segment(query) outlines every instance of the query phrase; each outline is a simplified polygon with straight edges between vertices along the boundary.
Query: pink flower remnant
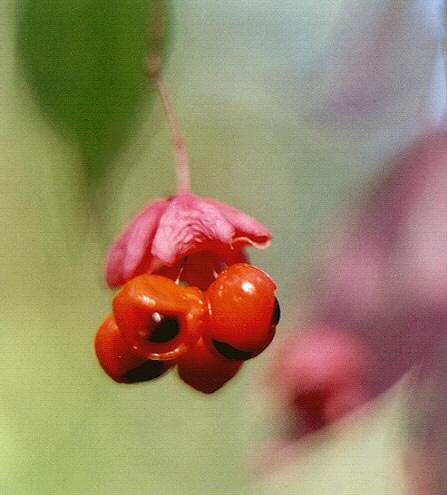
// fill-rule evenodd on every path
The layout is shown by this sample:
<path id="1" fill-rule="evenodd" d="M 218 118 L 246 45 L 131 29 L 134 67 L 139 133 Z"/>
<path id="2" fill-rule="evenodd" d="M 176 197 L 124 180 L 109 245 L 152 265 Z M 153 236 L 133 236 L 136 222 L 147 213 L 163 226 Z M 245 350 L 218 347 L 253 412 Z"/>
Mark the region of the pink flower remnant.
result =
<path id="1" fill-rule="evenodd" d="M 312 321 L 312 328 L 291 336 L 284 344 L 279 365 L 274 368 L 272 379 L 276 393 L 282 394 L 283 411 L 290 425 L 281 446 L 284 451 L 283 459 L 296 452 L 297 441 L 307 434 L 322 429 L 388 389 L 412 369 L 414 384 L 411 398 L 418 432 L 412 446 L 411 470 L 418 476 L 418 483 L 428 487 L 428 480 L 443 488 L 436 491 L 425 489 L 413 493 L 445 493 L 447 489 L 446 463 L 447 371 L 447 262 L 447 193 L 447 131 L 434 130 L 398 152 L 389 164 L 388 173 L 353 216 L 346 231 L 339 234 L 331 246 L 319 281 L 320 285 Z M 424 469 L 425 482 L 418 474 Z M 426 469 L 419 465 L 426 458 Z"/>
<path id="2" fill-rule="evenodd" d="M 268 247 L 271 240 L 271 233 L 253 218 L 225 204 L 210 198 L 202 198 L 187 192 L 167 198 L 153 201 L 140 211 L 112 246 L 108 255 L 106 266 L 106 282 L 111 287 L 117 287 L 140 274 L 160 274 L 175 279 L 179 278 L 184 281 L 204 289 L 214 280 L 214 276 L 226 266 L 247 260 L 244 248 L 251 245 L 260 248 Z"/>
<path id="3" fill-rule="evenodd" d="M 368 349 L 354 336 L 333 327 L 321 325 L 304 330 L 286 341 L 280 354 L 274 375 L 280 380 L 279 392 L 282 396 L 281 403 L 289 410 L 292 421 L 288 435 L 293 438 L 315 431 L 335 421 L 367 401 L 370 397 L 367 380 L 371 365 L 368 354 Z"/>

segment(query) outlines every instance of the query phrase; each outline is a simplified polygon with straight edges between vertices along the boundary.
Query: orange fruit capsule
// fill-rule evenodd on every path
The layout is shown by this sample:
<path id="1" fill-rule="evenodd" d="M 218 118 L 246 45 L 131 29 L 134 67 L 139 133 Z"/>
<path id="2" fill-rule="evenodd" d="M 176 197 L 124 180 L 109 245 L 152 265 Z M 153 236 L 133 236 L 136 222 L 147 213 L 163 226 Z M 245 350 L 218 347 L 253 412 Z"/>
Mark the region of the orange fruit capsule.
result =
<path id="1" fill-rule="evenodd" d="M 246 360 L 256 356 L 268 346 L 273 338 L 280 315 L 279 304 L 275 296 L 276 286 L 270 277 L 263 271 L 251 265 L 244 263 L 238 263 L 231 266 L 219 274 L 212 284 L 207 288 L 206 295 L 209 306 L 209 313 L 204 334 L 205 343 L 227 359 Z"/>
<path id="2" fill-rule="evenodd" d="M 235 376 L 241 367 L 242 363 L 241 361 L 230 360 L 226 359 L 213 350 L 208 348 L 201 338 L 192 349 L 179 359 L 178 364 L 178 372 L 181 379 L 195 389 L 204 393 L 209 394 L 213 393 L 222 387 L 228 381 Z"/>
<path id="3" fill-rule="evenodd" d="M 95 340 L 95 350 L 100 364 L 104 371 L 115 381 L 121 383 L 136 383 L 151 380 L 160 376 L 168 370 L 169 366 L 166 362 L 148 360 L 134 353 L 130 348 L 120 332 L 112 314 L 102 324 L 98 329 Z"/>
<path id="4" fill-rule="evenodd" d="M 135 353 L 147 359 L 160 360 L 172 360 L 177 358 L 193 347 L 201 335 L 207 311 L 207 305 L 203 294 L 199 289 L 181 287 L 171 280 L 165 277 L 157 275 L 141 275 L 126 283 L 113 300 L 113 312 L 118 326 L 126 342 Z"/>

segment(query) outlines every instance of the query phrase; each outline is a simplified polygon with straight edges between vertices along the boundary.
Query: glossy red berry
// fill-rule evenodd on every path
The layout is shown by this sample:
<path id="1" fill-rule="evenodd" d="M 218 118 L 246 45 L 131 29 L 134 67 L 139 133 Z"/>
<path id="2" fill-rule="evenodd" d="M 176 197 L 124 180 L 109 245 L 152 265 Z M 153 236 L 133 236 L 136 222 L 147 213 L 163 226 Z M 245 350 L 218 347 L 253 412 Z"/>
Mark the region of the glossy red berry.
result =
<path id="1" fill-rule="evenodd" d="M 165 362 L 148 360 L 136 354 L 131 350 L 121 334 L 112 315 L 110 315 L 102 324 L 98 329 L 95 340 L 95 350 L 100 364 L 104 371 L 115 381 L 121 383 L 136 383 L 151 380 L 158 377 L 167 371 L 170 366 Z"/>
<path id="2" fill-rule="evenodd" d="M 178 364 L 178 373 L 182 380 L 198 391 L 208 394 L 216 392 L 219 389 L 236 374 L 242 365 L 242 361 L 229 360 L 221 356 L 214 350 L 207 347 L 201 338 L 192 349 L 179 359 Z"/>
<path id="3" fill-rule="evenodd" d="M 242 361 L 252 358 L 262 352 L 269 344 L 273 338 L 280 315 L 279 305 L 274 293 L 276 286 L 269 276 L 261 270 L 249 264 L 239 263 L 229 267 L 218 275 L 216 279 L 209 287 L 206 292 L 209 308 L 209 313 L 204 334 L 205 343 L 225 358 Z"/>
<path id="4" fill-rule="evenodd" d="M 157 360 L 171 360 L 177 358 L 194 346 L 201 334 L 207 307 L 203 293 L 197 288 L 183 288 L 168 278 L 156 275 L 141 275 L 126 283 L 113 300 L 113 312 L 118 326 L 124 338 L 133 351 L 145 358 Z"/>

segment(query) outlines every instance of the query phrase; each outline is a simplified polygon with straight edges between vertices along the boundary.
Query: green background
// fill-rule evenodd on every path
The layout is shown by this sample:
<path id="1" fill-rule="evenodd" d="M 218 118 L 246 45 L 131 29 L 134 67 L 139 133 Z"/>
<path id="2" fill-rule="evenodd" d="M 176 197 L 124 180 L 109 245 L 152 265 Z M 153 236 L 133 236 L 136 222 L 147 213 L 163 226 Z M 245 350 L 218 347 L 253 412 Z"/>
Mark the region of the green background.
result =
<path id="1" fill-rule="evenodd" d="M 349 208 L 375 173 L 374 148 L 364 150 L 365 137 L 326 131 L 306 123 L 300 110 L 310 93 L 302 74 L 319 68 L 320 58 L 343 1 L 211 1 L 172 2 L 172 37 L 165 77 L 174 99 L 189 152 L 193 189 L 196 193 L 215 197 L 255 216 L 272 230 L 273 242 L 270 250 L 252 253 L 252 261 L 269 272 L 278 284 L 283 317 L 276 343 L 253 363 L 248 363 L 238 377 L 215 396 L 203 396 L 178 381 L 174 373 L 155 382 L 130 387 L 115 385 L 100 371 L 92 349 L 95 330 L 110 309 L 112 292 L 105 287 L 102 277 L 104 255 L 111 240 L 139 208 L 151 198 L 173 193 L 175 181 L 172 152 L 158 101 L 153 105 L 95 194 L 99 219 L 92 215 L 82 177 L 82 161 L 75 147 L 61 137 L 39 108 L 25 80 L 14 40 L 16 3 L 1 1 L 0 142 L 0 272 L 2 278 L 0 304 L 0 492 L 15 495 L 252 494 L 397 494 L 402 487 L 400 462 L 402 392 L 396 388 L 360 417 L 348 418 L 281 470 L 255 474 L 252 468 L 261 446 L 276 435 L 282 421 L 263 384 L 281 338 L 305 321 L 311 310 L 312 293 L 319 266 L 319 256 Z"/>

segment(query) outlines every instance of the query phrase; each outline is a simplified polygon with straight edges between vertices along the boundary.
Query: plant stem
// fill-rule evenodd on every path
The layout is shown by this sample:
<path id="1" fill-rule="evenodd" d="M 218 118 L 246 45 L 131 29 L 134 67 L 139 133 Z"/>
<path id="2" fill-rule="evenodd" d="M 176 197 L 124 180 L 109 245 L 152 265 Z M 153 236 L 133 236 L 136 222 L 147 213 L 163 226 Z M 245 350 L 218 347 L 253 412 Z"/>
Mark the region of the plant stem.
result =
<path id="1" fill-rule="evenodd" d="M 187 153 L 185 143 L 183 139 L 178 126 L 174 108 L 167 89 L 164 84 L 162 76 L 160 72 L 159 71 L 149 77 L 157 89 L 160 98 L 172 141 L 173 148 L 176 160 L 177 194 L 181 194 L 190 192 L 190 177 Z"/>

